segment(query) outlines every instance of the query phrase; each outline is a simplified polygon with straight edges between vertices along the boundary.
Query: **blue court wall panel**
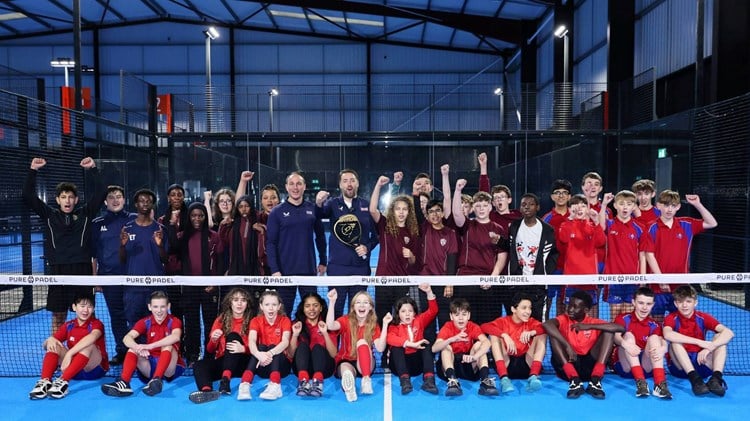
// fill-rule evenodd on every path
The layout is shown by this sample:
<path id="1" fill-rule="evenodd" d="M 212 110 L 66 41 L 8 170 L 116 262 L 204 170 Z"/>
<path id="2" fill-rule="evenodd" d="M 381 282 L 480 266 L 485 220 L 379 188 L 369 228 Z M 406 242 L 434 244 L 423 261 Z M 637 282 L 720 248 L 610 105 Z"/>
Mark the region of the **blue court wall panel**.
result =
<path id="1" fill-rule="evenodd" d="M 648 9 L 651 3 L 636 1 L 636 10 L 634 56 L 634 73 L 637 74 L 655 66 L 658 78 L 695 63 L 696 39 L 696 3 L 682 0 L 668 0 L 659 4 L 652 9 Z M 706 0 L 704 4 L 704 39 L 703 48 L 704 58 L 712 55 L 713 9 L 713 0 Z"/>
<path id="2" fill-rule="evenodd" d="M 279 45 L 279 68 L 284 69 L 282 73 L 313 73 L 318 74 L 322 73 L 324 68 L 323 63 L 323 49 L 322 45 Z"/>
<path id="3" fill-rule="evenodd" d="M 458 73 L 470 71 L 475 72 L 480 70 L 496 60 L 496 56 L 426 49 L 422 49 L 391 45 L 373 44 L 372 49 L 372 73 L 406 72 L 417 73 Z M 501 71 L 503 66 L 499 65 L 496 71 Z"/>
<path id="4" fill-rule="evenodd" d="M 278 77 L 279 82 L 280 86 L 309 85 L 323 85 L 323 78 L 322 74 L 318 73 L 311 72 L 312 73 L 281 73 Z M 320 88 L 316 86 L 316 91 L 320 93 Z"/>
<path id="5" fill-rule="evenodd" d="M 542 86 L 553 80 L 554 76 L 553 56 L 554 56 L 554 39 L 548 27 L 546 32 L 547 36 L 544 36 L 544 32 L 539 35 L 537 40 L 538 44 L 537 53 L 537 85 Z M 552 25 L 546 25 L 550 27 Z"/>
<path id="6" fill-rule="evenodd" d="M 237 44 L 235 47 L 236 72 L 238 76 L 245 74 L 266 73 L 275 73 L 279 72 L 279 58 L 278 60 L 279 49 L 277 45 L 250 44 L 251 45 L 241 44 Z"/>
<path id="7" fill-rule="evenodd" d="M 195 25 L 164 22 L 130 26 L 109 28 L 100 31 L 99 41 L 103 46 L 112 45 L 182 45 L 201 44 L 204 42 L 205 36 L 202 32 L 206 27 Z M 228 32 L 224 29 L 220 36 L 228 38 Z"/>
<path id="8" fill-rule="evenodd" d="M 330 74 L 364 74 L 367 70 L 367 47 L 363 44 L 358 44 L 347 43 L 343 44 L 324 44 L 323 49 L 324 61 L 323 63 L 326 76 Z"/>
<path id="9" fill-rule="evenodd" d="M 361 73 L 326 73 L 322 75 L 325 86 L 326 85 L 346 85 L 341 88 L 346 92 L 353 93 L 353 89 L 357 89 L 357 92 L 366 93 L 364 86 L 367 82 L 367 78 L 365 74 Z"/>
<path id="10" fill-rule="evenodd" d="M 574 13 L 575 27 L 575 33 L 573 51 L 573 60 L 572 83 L 606 83 L 607 77 L 607 59 L 608 47 L 607 43 L 608 11 L 607 2 L 587 0 L 580 3 Z M 575 105 L 588 98 L 575 98 Z M 574 112 L 579 111 L 574 106 Z"/>

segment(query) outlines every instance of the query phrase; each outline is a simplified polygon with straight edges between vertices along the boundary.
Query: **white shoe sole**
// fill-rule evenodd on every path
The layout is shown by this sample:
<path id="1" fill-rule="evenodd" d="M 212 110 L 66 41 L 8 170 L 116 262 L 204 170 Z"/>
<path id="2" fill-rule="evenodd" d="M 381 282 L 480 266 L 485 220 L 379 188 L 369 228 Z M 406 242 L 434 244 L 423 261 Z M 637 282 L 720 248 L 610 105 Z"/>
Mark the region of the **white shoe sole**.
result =
<path id="1" fill-rule="evenodd" d="M 357 400 L 356 388 L 354 375 L 349 371 L 344 371 L 341 382 L 343 390 L 344 390 L 346 398 L 348 402 L 353 402 Z"/>

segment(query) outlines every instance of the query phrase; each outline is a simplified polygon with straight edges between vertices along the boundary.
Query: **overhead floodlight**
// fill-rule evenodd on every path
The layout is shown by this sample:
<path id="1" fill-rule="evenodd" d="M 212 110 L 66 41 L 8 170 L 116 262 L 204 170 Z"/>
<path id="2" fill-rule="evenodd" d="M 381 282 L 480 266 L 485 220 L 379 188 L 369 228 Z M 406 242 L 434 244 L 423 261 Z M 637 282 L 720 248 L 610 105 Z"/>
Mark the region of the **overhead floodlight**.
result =
<path id="1" fill-rule="evenodd" d="M 380 21 L 364 19 L 360 19 L 345 17 L 330 16 L 310 14 L 269 9 L 269 11 L 272 16 L 292 18 L 321 21 L 325 21 L 349 25 L 360 25 L 378 27 L 384 27 L 384 22 Z"/>
<path id="2" fill-rule="evenodd" d="M 268 93 L 269 96 L 277 96 L 279 95 L 279 91 L 275 88 L 273 88 L 269 90 Z"/>
<path id="3" fill-rule="evenodd" d="M 73 59 L 69 58 L 62 57 L 58 57 L 58 58 L 51 60 L 50 63 L 51 66 L 57 68 L 72 68 L 75 66 L 75 62 Z"/>
<path id="4" fill-rule="evenodd" d="M 499 96 L 503 94 L 503 89 L 500 87 L 496 88 L 495 88 L 493 92 L 494 95 Z"/>
<path id="5" fill-rule="evenodd" d="M 210 26 L 212 27 L 209 27 L 204 31 L 203 32 L 206 36 L 212 40 L 217 39 L 220 35 L 220 34 L 214 26 Z"/>
<path id="6" fill-rule="evenodd" d="M 568 32 L 568 30 L 566 26 L 565 25 L 561 25 L 554 31 L 554 35 L 559 38 L 562 38 L 566 36 Z"/>
<path id="7" fill-rule="evenodd" d="M 28 16 L 22 13 L 18 12 L 10 12 L 12 13 L 8 13 L 0 14 L 0 21 L 7 21 L 11 20 L 27 18 Z"/>

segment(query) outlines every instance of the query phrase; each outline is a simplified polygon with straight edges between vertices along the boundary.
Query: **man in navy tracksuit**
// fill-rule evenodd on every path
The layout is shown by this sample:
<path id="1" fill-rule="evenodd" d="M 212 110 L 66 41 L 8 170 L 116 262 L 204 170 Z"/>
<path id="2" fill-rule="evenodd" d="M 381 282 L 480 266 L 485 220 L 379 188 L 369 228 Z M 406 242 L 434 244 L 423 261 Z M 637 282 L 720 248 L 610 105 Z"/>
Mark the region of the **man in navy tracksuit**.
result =
<path id="1" fill-rule="evenodd" d="M 325 235 L 322 223 L 315 215 L 315 205 L 304 200 L 304 193 L 306 186 L 304 177 L 299 172 L 292 172 L 286 179 L 287 200 L 274 208 L 269 215 L 267 225 L 266 251 L 272 276 L 291 276 L 295 275 L 310 276 L 316 276 L 315 247 L 320 258 L 317 267 L 317 274 L 321 275 L 325 273 L 327 260 Z M 287 314 L 294 314 L 293 309 L 297 287 L 276 287 L 281 296 Z M 300 286 L 299 291 L 301 296 L 309 292 L 316 292 L 316 286 Z"/>
<path id="2" fill-rule="evenodd" d="M 133 220 L 135 216 L 124 209 L 125 199 L 123 186 L 112 185 L 107 188 L 107 195 L 105 200 L 106 212 L 92 221 L 92 242 L 94 258 L 94 269 L 97 275 L 126 275 L 126 266 L 120 259 L 119 253 L 121 232 L 125 224 Z M 129 331 L 125 316 L 123 295 L 125 286 L 121 285 L 107 285 L 102 287 L 110 317 L 112 333 L 116 339 L 115 349 L 116 353 L 109 363 L 113 365 L 121 365 L 128 348 L 122 343 L 122 339 Z"/>
<path id="3" fill-rule="evenodd" d="M 329 240 L 329 252 L 330 256 L 327 267 L 327 274 L 331 276 L 361 275 L 366 276 L 371 275 L 370 258 L 370 253 L 378 245 L 378 235 L 369 212 L 369 202 L 357 196 L 359 186 L 358 175 L 353 169 L 344 169 L 339 174 L 339 187 L 341 191 L 341 197 L 329 198 L 330 194 L 325 191 L 320 191 L 316 198 L 316 211 L 319 218 L 330 218 L 332 227 L 341 216 L 350 214 L 355 215 L 359 221 L 361 228 L 361 236 L 359 244 L 353 247 L 344 243 L 332 234 Z M 336 287 L 340 299 L 336 301 L 335 313 L 338 317 L 343 314 L 344 304 L 350 300 L 357 292 L 368 289 L 363 285 Z"/>
<path id="4" fill-rule="evenodd" d="M 47 164 L 45 158 L 32 158 L 29 172 L 26 179 L 22 193 L 23 202 L 42 219 L 45 232 L 45 256 L 52 275 L 92 275 L 90 237 L 91 222 L 98 213 L 107 191 L 103 188 L 95 162 L 91 157 L 84 158 L 79 164 L 92 176 L 94 196 L 84 205 L 78 206 L 78 192 L 75 184 L 67 182 L 59 183 L 56 188 L 56 200 L 58 207 L 49 206 L 38 197 L 36 180 L 38 171 Z M 91 286 L 52 285 L 48 286 L 47 309 L 53 313 L 52 326 L 53 333 L 64 322 L 75 297 L 85 290 L 91 293 Z"/>

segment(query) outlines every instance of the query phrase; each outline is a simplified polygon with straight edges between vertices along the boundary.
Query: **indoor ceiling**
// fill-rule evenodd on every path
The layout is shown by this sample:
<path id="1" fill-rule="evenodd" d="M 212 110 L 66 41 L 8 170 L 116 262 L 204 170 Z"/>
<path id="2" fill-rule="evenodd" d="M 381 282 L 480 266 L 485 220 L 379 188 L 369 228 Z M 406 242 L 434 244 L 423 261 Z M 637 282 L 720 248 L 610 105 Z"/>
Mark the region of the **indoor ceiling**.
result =
<path id="1" fill-rule="evenodd" d="M 515 52 L 522 41 L 525 27 L 536 26 L 537 22 L 555 4 L 554 0 L 359 0 L 353 1 L 331 0 L 278 0 L 265 2 L 242 0 L 80 0 L 81 27 L 83 31 L 101 28 L 129 26 L 158 22 L 173 22 L 204 25 L 211 24 L 221 27 L 264 31 L 366 42 L 385 43 L 505 55 Z M 0 40 L 69 32 L 73 31 L 73 0 L 9 0 L 0 2 Z"/>

